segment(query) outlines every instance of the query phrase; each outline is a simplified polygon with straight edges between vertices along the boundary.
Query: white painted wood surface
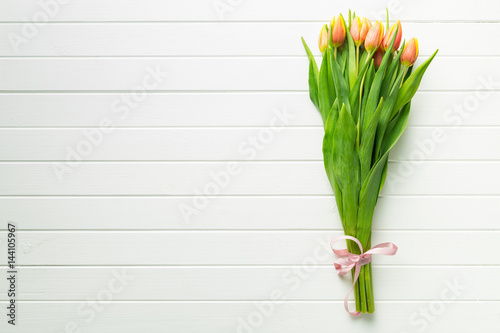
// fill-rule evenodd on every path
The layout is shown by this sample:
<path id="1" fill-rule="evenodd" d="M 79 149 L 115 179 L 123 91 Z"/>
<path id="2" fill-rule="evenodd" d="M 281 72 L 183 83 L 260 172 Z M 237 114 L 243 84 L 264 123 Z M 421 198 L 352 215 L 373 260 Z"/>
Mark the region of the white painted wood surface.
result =
<path id="1" fill-rule="evenodd" d="M 12 48 L 8 39 L 3 39 L 0 44 L 0 55 L 41 56 L 192 56 L 193 54 L 211 56 L 260 56 L 264 55 L 283 56 L 303 56 L 303 47 L 299 40 L 301 35 L 307 40 L 316 40 L 318 33 L 318 23 L 303 22 L 299 23 L 268 22 L 259 24 L 239 22 L 222 24 L 204 23 L 118 23 L 105 26 L 88 23 L 79 25 L 62 23 L 48 27 L 39 33 L 36 39 L 19 47 L 19 52 Z M 420 40 L 425 41 L 419 49 L 420 55 L 431 55 L 436 48 L 440 48 L 440 56 L 468 55 L 473 56 L 496 55 L 500 52 L 500 45 L 490 42 L 500 38 L 500 23 L 487 23 L 475 25 L 464 23 L 437 23 L 423 22 L 405 24 L 404 31 L 407 36 L 418 35 Z M 475 40 L 475 47 L 456 49 L 457 38 L 442 39 L 442 35 L 449 36 L 458 36 L 466 40 Z M 0 34 L 18 33 L 19 24 L 5 24 L 0 26 Z M 198 42 L 192 43 L 184 42 L 195 37 Z M 316 46 L 313 51 L 317 55 L 322 55 Z"/>
<path id="2" fill-rule="evenodd" d="M 0 90 L 11 91 L 130 91 L 134 91 L 152 71 L 162 77 L 158 85 L 149 90 L 155 91 L 304 91 L 308 89 L 307 76 L 304 72 L 304 57 L 205 57 L 82 57 L 38 58 L 0 58 L 0 76 L 12 79 L 0 82 Z M 420 87 L 421 91 L 453 91 L 474 90 L 480 85 L 479 77 L 486 78 L 492 76 L 492 69 L 500 67 L 500 59 L 496 57 L 443 57 L 436 58 L 433 62 L 433 71 L 428 72 Z M 497 81 L 492 89 L 500 89 Z"/>
<path id="3" fill-rule="evenodd" d="M 309 128 L 289 126 L 283 133 L 275 133 L 266 145 L 266 149 L 259 151 L 247 142 L 248 138 L 263 136 L 267 141 L 267 127 L 242 128 L 191 128 L 117 129 L 108 135 L 103 135 L 92 129 L 13 129 L 0 129 L 0 141 L 9 142 L 9 146 L 0 146 L 0 158 L 4 161 L 50 161 L 65 160 L 69 150 L 61 146 L 61 142 L 67 141 L 69 146 L 77 146 L 79 141 L 86 137 L 85 133 L 102 141 L 92 154 L 84 159 L 87 161 L 224 161 L 228 160 L 239 161 L 253 160 L 258 161 L 322 161 L 321 147 L 324 133 L 321 127 Z M 470 127 L 466 128 L 440 127 L 409 127 L 405 136 L 391 154 L 390 161 L 455 160 L 500 160 L 500 150 L 491 150 L 484 142 L 500 142 L 500 131 L 494 127 Z M 438 142 L 428 141 L 434 135 L 438 137 Z M 420 155 L 414 152 L 421 151 Z"/>
<path id="4" fill-rule="evenodd" d="M 59 22 L 95 22 L 124 21 L 128 22 L 153 21 L 217 21 L 222 20 L 214 6 L 214 2 L 202 0 L 186 0 L 179 3 L 166 2 L 161 0 L 144 0 L 139 3 L 133 0 L 108 0 L 104 2 L 97 0 L 80 0 L 68 1 L 60 0 L 61 9 L 52 21 Z M 396 12 L 399 19 L 414 21 L 497 21 L 494 4 L 489 0 L 479 0 L 472 2 L 459 2 L 451 9 L 446 2 L 430 0 L 401 2 L 382 2 L 367 0 L 361 0 L 356 3 L 358 12 L 377 19 L 385 18 L 385 7 L 390 8 L 392 12 Z M 249 2 L 235 0 L 225 3 L 231 5 L 233 10 L 228 9 L 226 20 L 259 22 L 268 20 L 279 21 L 299 21 L 312 20 L 329 21 L 332 16 L 331 12 L 348 10 L 352 5 L 351 1 L 343 0 L 333 3 L 327 0 L 312 0 L 291 5 L 288 0 L 276 0 L 272 1 L 260 0 Z M 30 14 L 39 10 L 38 0 L 27 0 L 20 4 L 6 2 L 2 5 L 5 10 L 1 14 L 0 18 L 6 22 L 30 21 Z M 429 11 L 426 7 L 432 6 L 433 10 Z"/>
<path id="5" fill-rule="evenodd" d="M 417 1 L 239 0 L 78 0 L 14 1 L 0 0 L 0 109 L 0 247 L 5 250 L 7 221 L 18 224 L 18 327 L 10 327 L 1 311 L 0 332 L 131 332 L 234 333 L 273 332 L 447 332 L 500 331 L 500 289 L 497 282 L 500 268 L 496 247 L 500 240 L 500 63 L 498 2 L 491 0 L 461 1 L 428 0 Z M 299 38 L 303 35 L 317 56 L 317 32 L 336 12 L 350 8 L 375 20 L 385 16 L 385 6 L 392 12 L 391 19 L 402 19 L 405 38 L 419 37 L 421 61 L 440 48 L 413 102 L 408 130 L 392 154 L 387 182 L 375 212 L 373 243 L 392 241 L 400 248 L 397 256 L 374 258 L 376 314 L 352 320 L 343 309 L 342 301 L 350 282 L 335 275 L 329 240 L 342 233 L 333 196 L 323 169 L 321 152 L 322 130 L 320 117 L 307 95 L 307 62 Z M 26 42 L 13 47 L 8 37 L 36 27 Z M 0 279 L 0 308 L 6 309 L 7 279 Z M 29 22 L 42 18 L 43 7 L 50 12 L 49 23 L 34 25 Z M 0 256 L 2 271 L 6 268 L 6 254 Z M 196 212 L 186 216 L 186 206 Z"/>
<path id="6" fill-rule="evenodd" d="M 135 264 L 158 265 L 300 265 L 309 261 L 304 259 L 311 257 L 319 264 L 333 266 L 334 256 L 330 251 L 325 252 L 325 248 L 329 248 L 329 239 L 343 234 L 339 231 L 313 231 L 307 230 L 289 231 L 249 231 L 143 231 L 127 231 L 117 232 L 91 231 L 69 232 L 64 231 L 46 232 L 23 232 L 19 238 L 25 249 L 18 261 L 19 265 L 38 265 L 42 263 L 49 265 L 124 265 Z M 494 251 L 487 251 L 488 244 L 495 243 L 500 236 L 500 231 L 395 231 L 373 232 L 374 245 L 397 238 L 400 248 L 398 257 L 381 256 L 376 262 L 382 264 L 437 265 L 480 264 L 500 265 L 500 260 Z M 440 243 L 444 237 L 448 241 L 443 248 Z M 1 242 L 5 242 L 5 234 Z"/>
<path id="7" fill-rule="evenodd" d="M 130 276 L 130 286 L 113 299 L 119 301 L 165 300 L 188 301 L 206 301 L 221 300 L 242 301 L 271 300 L 269 286 L 283 286 L 291 300 L 343 301 L 345 294 L 344 288 L 349 288 L 349 278 L 342 281 L 343 289 L 337 284 L 331 283 L 337 276 L 330 266 L 321 266 L 312 272 L 302 287 L 298 288 L 299 280 L 290 271 L 290 267 L 250 266 L 214 266 L 208 271 L 206 267 L 188 266 L 182 267 L 144 266 L 98 267 L 32 266 L 23 269 L 23 293 L 19 299 L 37 301 L 78 301 L 99 290 L 116 274 Z M 493 301 L 500 297 L 500 289 L 489 287 L 497 281 L 500 270 L 499 266 L 428 266 L 421 270 L 416 270 L 414 266 L 394 265 L 377 265 L 373 267 L 374 279 L 387 281 L 374 285 L 378 301 L 423 301 L 431 299 L 440 292 L 446 279 L 453 282 L 455 278 L 468 287 L 461 296 L 461 300 L 472 301 L 479 299 Z M 7 287 L 6 281 L 2 280 L 0 287 Z M 388 283 L 392 288 L 383 287 Z M 409 283 L 414 288 L 406 288 Z M 163 288 L 157 288 L 160 283 Z M 478 274 L 483 278 L 477 279 Z"/>
<path id="8" fill-rule="evenodd" d="M 298 126 L 321 127 L 321 117 L 308 98 L 308 92 L 197 92 L 175 93 L 153 93 L 126 116 L 110 112 L 110 107 L 115 100 L 120 98 L 120 93 L 6 93 L 0 95 L 0 104 L 2 105 L 1 122 L 2 127 L 97 127 L 102 118 L 109 118 L 115 127 L 248 127 L 267 127 L 274 114 L 272 110 L 286 107 L 291 113 L 292 105 L 294 118 L 290 125 Z M 415 110 L 409 120 L 410 126 L 450 126 L 467 125 L 472 126 L 491 125 L 500 125 L 500 114 L 495 107 L 500 103 L 500 91 L 485 91 L 488 97 L 480 101 L 480 105 L 470 111 L 455 109 L 453 105 L 461 105 L 475 96 L 468 91 L 459 92 L 424 92 L 418 91 L 411 104 Z M 80 103 L 73 103 L 76 97 Z M 43 106 L 43 113 L 39 111 Z"/>

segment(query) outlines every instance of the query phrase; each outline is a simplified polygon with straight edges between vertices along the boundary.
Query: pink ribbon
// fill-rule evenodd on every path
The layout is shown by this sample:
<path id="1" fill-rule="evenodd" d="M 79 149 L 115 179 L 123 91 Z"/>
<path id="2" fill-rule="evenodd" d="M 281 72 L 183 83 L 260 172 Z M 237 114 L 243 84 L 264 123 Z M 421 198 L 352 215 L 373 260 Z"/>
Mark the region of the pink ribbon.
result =
<path id="1" fill-rule="evenodd" d="M 345 275 L 355 267 L 355 273 L 353 285 L 345 297 L 344 304 L 346 311 L 353 316 L 358 316 L 362 313 L 358 311 L 353 312 L 349 311 L 348 303 L 348 299 L 359 277 L 361 266 L 365 265 L 371 262 L 373 254 L 388 255 L 395 255 L 398 249 L 397 246 L 389 242 L 379 244 L 373 247 L 368 251 L 363 253 L 363 249 L 359 240 L 351 236 L 339 236 L 332 240 L 331 245 L 333 252 L 340 257 L 334 264 L 336 271 L 339 275 Z M 358 244 L 361 254 L 359 255 L 350 253 L 347 249 L 338 250 L 333 248 L 333 244 L 341 240 L 352 240 Z"/>

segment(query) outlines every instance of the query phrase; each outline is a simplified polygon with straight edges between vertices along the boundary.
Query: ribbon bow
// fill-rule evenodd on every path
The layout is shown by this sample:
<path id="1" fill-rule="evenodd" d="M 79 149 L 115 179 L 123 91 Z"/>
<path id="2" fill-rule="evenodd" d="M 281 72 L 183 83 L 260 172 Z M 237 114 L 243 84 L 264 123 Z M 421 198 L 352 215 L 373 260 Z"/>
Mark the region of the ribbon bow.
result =
<path id="1" fill-rule="evenodd" d="M 345 297 L 344 304 L 346 311 L 353 316 L 358 316 L 362 313 L 358 311 L 353 312 L 349 311 L 348 303 L 348 299 L 359 277 L 361 266 L 365 265 L 371 262 L 373 254 L 388 255 L 395 255 L 398 249 L 397 246 L 390 242 L 378 244 L 366 252 L 363 252 L 363 248 L 359 240 L 351 236 L 339 236 L 332 240 L 331 245 L 333 252 L 340 257 L 334 264 L 336 271 L 339 275 L 345 275 L 355 267 L 355 274 L 353 284 L 351 288 Z M 361 255 L 349 253 L 347 249 L 338 250 L 333 248 L 333 244 L 343 239 L 355 241 L 359 247 Z"/>

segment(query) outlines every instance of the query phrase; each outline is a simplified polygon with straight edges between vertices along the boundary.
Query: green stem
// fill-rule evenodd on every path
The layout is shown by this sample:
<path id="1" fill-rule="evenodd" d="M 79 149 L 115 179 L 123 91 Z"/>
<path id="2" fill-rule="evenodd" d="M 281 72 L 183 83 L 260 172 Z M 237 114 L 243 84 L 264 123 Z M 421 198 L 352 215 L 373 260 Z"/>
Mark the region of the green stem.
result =
<path id="1" fill-rule="evenodd" d="M 359 74 L 358 72 L 359 66 L 359 46 L 356 46 L 356 78 Z"/>
<path id="2" fill-rule="evenodd" d="M 368 52 L 368 55 L 365 61 L 365 63 L 369 62 L 369 60 L 370 62 L 376 50 L 372 50 L 374 51 Z"/>
<path id="3" fill-rule="evenodd" d="M 402 77 L 401 84 L 400 82 L 400 87 L 401 87 L 404 81 L 408 68 L 409 67 L 405 67 L 403 76 Z"/>
<path id="4" fill-rule="evenodd" d="M 368 310 L 367 306 L 367 302 L 366 283 L 365 285 L 366 279 L 365 275 L 366 271 L 365 266 L 362 266 L 360 270 L 359 280 L 358 280 L 360 295 L 360 306 L 361 310 L 360 311 L 365 314 Z"/>
<path id="5" fill-rule="evenodd" d="M 375 309 L 374 303 L 373 290 L 372 276 L 371 263 L 361 267 L 359 277 L 354 287 L 355 298 L 356 304 L 356 311 L 363 313 L 373 313 Z M 353 279 L 354 277 L 354 269 L 352 272 Z"/>
<path id="6" fill-rule="evenodd" d="M 356 311 L 361 311 L 361 296 L 359 290 L 359 284 L 357 281 L 353 289 L 354 293 L 354 297 L 356 309 Z M 353 269 L 352 272 L 352 279 L 354 283 L 354 280 L 355 274 Z"/>
<path id="7" fill-rule="evenodd" d="M 361 267 L 358 282 L 356 283 L 356 287 L 359 293 L 359 298 L 356 300 L 360 302 L 357 305 L 357 311 L 360 311 L 362 313 L 373 313 L 375 309 L 373 291 L 373 281 L 372 276 L 371 263 L 370 263 Z M 365 240 L 366 244 L 363 244 L 363 250 L 366 251 L 371 248 L 371 235 L 361 238 Z M 359 254 L 359 250 L 356 245 L 355 252 L 350 252 L 353 253 Z M 360 239 L 359 234 L 357 239 Z"/>
<path id="8" fill-rule="evenodd" d="M 362 115 L 361 113 L 362 99 L 363 93 L 364 81 L 366 76 L 366 72 L 365 70 L 361 83 L 359 97 L 358 117 L 357 125 L 356 123 L 357 133 L 356 144 L 356 148 L 359 149 L 360 143 L 360 139 L 361 134 L 360 132 Z"/>
<path id="9" fill-rule="evenodd" d="M 365 266 L 367 267 L 368 274 L 365 275 L 366 278 L 367 292 L 368 313 L 373 313 L 375 309 L 374 299 L 373 292 L 372 268 L 372 267 L 371 263 Z"/>
<path id="10" fill-rule="evenodd" d="M 361 302 L 358 283 L 357 284 L 357 281 L 353 289 L 354 293 L 354 297 L 356 306 L 356 311 L 360 311 L 359 305 L 360 307 Z M 350 253 L 355 253 L 352 251 L 355 251 L 354 248 L 357 248 L 357 245 L 353 242 L 349 240 L 347 240 L 347 248 Z M 354 270 L 351 271 L 352 275 L 352 279 L 354 283 L 355 272 Z"/>

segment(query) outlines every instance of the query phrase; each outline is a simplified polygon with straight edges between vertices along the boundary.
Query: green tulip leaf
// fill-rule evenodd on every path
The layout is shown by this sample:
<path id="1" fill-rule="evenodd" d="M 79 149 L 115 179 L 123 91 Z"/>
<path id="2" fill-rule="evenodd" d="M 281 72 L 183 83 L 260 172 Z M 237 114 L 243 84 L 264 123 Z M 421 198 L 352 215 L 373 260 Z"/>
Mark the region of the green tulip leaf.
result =
<path id="1" fill-rule="evenodd" d="M 398 28 L 396 26 L 395 32 L 389 47 L 385 53 L 379 68 L 376 72 L 373 82 L 370 88 L 368 96 L 367 103 L 363 111 L 363 124 L 362 133 L 365 133 L 366 128 L 369 124 L 372 116 L 375 111 L 379 101 L 380 91 L 386 68 L 390 58 L 397 33 Z"/>
<path id="2" fill-rule="evenodd" d="M 330 63 L 332 70 L 332 74 L 336 92 L 336 96 L 339 101 L 339 105 L 344 105 L 350 116 L 351 112 L 349 101 L 349 88 L 347 83 L 343 75 L 342 76 L 342 71 L 340 67 L 335 58 L 333 50 L 329 47 L 329 53 Z"/>
<path id="3" fill-rule="evenodd" d="M 326 124 L 328 113 L 331 107 L 332 103 L 330 99 L 329 84 L 328 71 L 328 56 L 326 51 L 323 56 L 323 60 L 321 64 L 319 82 L 319 92 L 318 97 L 320 114 L 321 114 L 323 120 L 323 124 Z"/>
<path id="4" fill-rule="evenodd" d="M 307 54 L 309 60 L 312 64 L 314 76 L 317 82 L 319 81 L 319 72 L 317 64 L 313 54 L 305 41 L 303 37 L 301 37 L 302 42 Z"/>
<path id="5" fill-rule="evenodd" d="M 428 67 L 436 55 L 438 51 L 437 49 L 430 58 L 423 63 L 415 70 L 413 72 L 403 84 L 399 92 L 399 94 L 392 112 L 393 116 L 406 104 L 412 99 L 416 92 L 419 86 L 423 76 Z"/>
<path id="6" fill-rule="evenodd" d="M 356 145 L 357 131 L 356 126 L 350 114 L 344 104 L 341 109 L 333 135 L 333 154 L 334 174 L 342 193 L 342 197 L 344 224 L 349 233 L 355 233 L 357 220 L 358 203 L 358 199 L 360 184 L 360 168 L 359 157 L 355 145 Z"/>

